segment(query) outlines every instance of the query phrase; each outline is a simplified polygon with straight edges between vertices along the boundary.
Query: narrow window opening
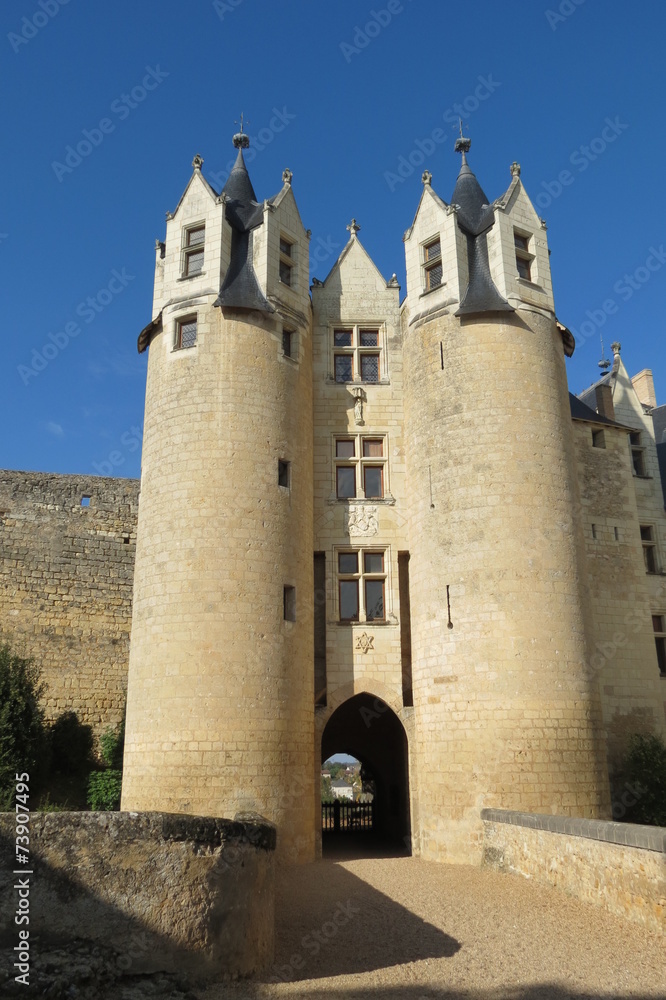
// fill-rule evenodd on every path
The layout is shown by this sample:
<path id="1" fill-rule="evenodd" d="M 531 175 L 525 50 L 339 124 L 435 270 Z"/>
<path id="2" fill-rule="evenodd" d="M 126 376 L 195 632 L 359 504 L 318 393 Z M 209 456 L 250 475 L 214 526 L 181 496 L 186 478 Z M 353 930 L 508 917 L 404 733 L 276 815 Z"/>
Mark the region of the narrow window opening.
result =
<path id="1" fill-rule="evenodd" d="M 614 528 L 614 536 L 616 541 L 619 541 L 619 529 L 616 525 Z"/>
<path id="2" fill-rule="evenodd" d="M 296 622 L 296 591 L 294 586 L 284 586 L 283 591 L 283 615 L 285 621 Z"/>
<path id="3" fill-rule="evenodd" d="M 592 439 L 593 447 L 597 448 L 606 449 L 604 430 L 592 430 Z"/>
<path id="4" fill-rule="evenodd" d="M 205 228 L 205 224 L 184 230 L 184 265 L 183 270 L 184 276 L 191 277 L 202 273 L 204 260 Z"/>
<path id="5" fill-rule="evenodd" d="M 532 263 L 534 259 L 534 255 L 530 252 L 530 235 L 522 234 L 514 230 L 514 240 L 516 263 L 517 270 L 519 278 L 532 282 Z"/>
<path id="6" fill-rule="evenodd" d="M 411 620 L 409 578 L 409 552 L 398 552 L 398 570 L 400 617 L 401 658 L 402 666 L 402 694 L 404 706 L 413 706 L 412 658 L 411 637 Z"/>
<path id="7" fill-rule="evenodd" d="M 652 619 L 655 636 L 655 640 L 660 676 L 666 677 L 666 615 L 653 615 Z"/>
<path id="8" fill-rule="evenodd" d="M 289 489 L 290 485 L 290 462 L 283 460 L 278 460 L 278 486 Z"/>
<path id="9" fill-rule="evenodd" d="M 638 477 L 646 477 L 647 473 L 645 457 L 645 449 L 642 444 L 642 439 L 641 432 L 630 432 L 630 446 L 634 475 Z"/>
<path id="10" fill-rule="evenodd" d="M 592 535 L 593 539 L 597 539 L 597 528 L 596 524 L 593 523 L 591 526 L 592 530 Z"/>
<path id="11" fill-rule="evenodd" d="M 281 235 L 279 243 L 280 260 L 279 261 L 279 279 L 282 284 L 293 287 L 294 281 L 293 267 L 294 265 L 294 245 L 285 237 Z"/>
<path id="12" fill-rule="evenodd" d="M 80 502 L 81 507 L 87 508 L 90 506 L 90 502 L 91 498 L 89 495 L 83 495 Z"/>
<path id="13" fill-rule="evenodd" d="M 656 574 L 658 571 L 657 562 L 656 543 L 654 535 L 654 528 L 649 525 L 641 525 L 640 530 L 644 556 L 645 567 L 648 574 Z"/>
<path id="14" fill-rule="evenodd" d="M 326 586 L 326 558 L 324 552 L 315 552 L 314 557 L 314 678 L 315 705 L 326 705 L 327 693 L 326 650 L 326 615 L 327 609 Z"/>
<path id="15" fill-rule="evenodd" d="M 283 355 L 289 358 L 293 358 L 294 338 L 294 331 L 285 329 L 282 333 L 282 345 Z"/>
<path id="16" fill-rule="evenodd" d="M 196 343 L 197 339 L 197 316 L 192 316 L 178 320 L 176 326 L 176 336 L 175 349 L 184 349 L 193 347 Z"/>
<path id="17" fill-rule="evenodd" d="M 441 245 L 441 239 L 438 237 L 423 246 L 423 286 L 425 291 L 429 291 L 441 286 L 443 275 Z"/>

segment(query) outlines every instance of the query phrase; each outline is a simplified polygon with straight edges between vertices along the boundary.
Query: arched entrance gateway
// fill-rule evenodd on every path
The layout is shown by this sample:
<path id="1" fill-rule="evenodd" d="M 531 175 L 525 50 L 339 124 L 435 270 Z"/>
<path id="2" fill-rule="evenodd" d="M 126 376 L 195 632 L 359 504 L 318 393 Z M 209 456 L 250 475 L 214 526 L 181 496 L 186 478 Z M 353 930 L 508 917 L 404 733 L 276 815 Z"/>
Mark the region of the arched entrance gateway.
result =
<path id="1" fill-rule="evenodd" d="M 388 849 L 410 854 L 410 825 L 408 743 L 404 727 L 395 712 L 381 699 L 369 693 L 361 693 L 347 700 L 334 711 L 324 728 L 321 744 L 321 759 L 322 763 L 336 753 L 346 753 L 361 762 L 365 787 L 372 789 L 372 827 L 361 821 L 356 827 L 357 843 L 370 853 Z M 325 854 L 336 838 L 323 823 L 322 848 Z M 343 825 L 336 842 L 348 832 L 348 828 Z"/>

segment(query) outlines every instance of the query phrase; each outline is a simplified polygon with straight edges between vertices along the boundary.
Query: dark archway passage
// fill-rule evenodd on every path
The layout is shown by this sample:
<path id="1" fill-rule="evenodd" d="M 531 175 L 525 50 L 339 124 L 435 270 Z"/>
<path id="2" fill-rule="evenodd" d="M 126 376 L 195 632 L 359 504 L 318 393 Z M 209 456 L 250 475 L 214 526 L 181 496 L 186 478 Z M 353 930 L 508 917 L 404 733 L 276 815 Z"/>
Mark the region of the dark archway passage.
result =
<path id="1" fill-rule="evenodd" d="M 372 833 L 359 835 L 363 853 L 390 850 L 405 854 L 410 854 L 410 825 L 408 751 L 407 737 L 400 719 L 384 701 L 370 694 L 362 693 L 351 698 L 336 709 L 326 724 L 322 737 L 321 757 L 322 763 L 334 754 L 342 752 L 357 758 L 374 781 L 374 825 Z M 323 833 L 323 849 L 325 853 L 333 846 L 333 835 Z"/>

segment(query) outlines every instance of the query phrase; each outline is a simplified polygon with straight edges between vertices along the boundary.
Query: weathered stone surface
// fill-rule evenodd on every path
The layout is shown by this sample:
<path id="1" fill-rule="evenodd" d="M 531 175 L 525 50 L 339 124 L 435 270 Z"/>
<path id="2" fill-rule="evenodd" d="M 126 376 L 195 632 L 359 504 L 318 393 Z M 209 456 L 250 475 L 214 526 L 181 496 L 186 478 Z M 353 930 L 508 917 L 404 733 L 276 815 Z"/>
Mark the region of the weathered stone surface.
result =
<path id="1" fill-rule="evenodd" d="M 644 925 L 651 930 L 666 933 L 666 829 L 491 809 L 483 809 L 482 816 L 484 829 L 483 864 L 498 870 L 518 873 L 542 883 L 552 885 L 584 901 L 600 906 L 609 912 Z"/>
<path id="2" fill-rule="evenodd" d="M 202 817 L 187 817 L 156 813 L 50 813 L 31 816 L 30 845 L 33 874 L 30 878 L 30 941 L 39 940 L 39 950 L 55 946 L 77 949 L 82 942 L 111 949 L 119 956 L 115 968 L 132 975 L 159 971 L 185 973 L 196 979 L 253 974 L 268 965 L 273 955 L 273 856 L 276 830 L 270 823 L 249 823 Z M 1 860 L 0 865 L 0 937 L 4 946 L 18 943 L 18 928 L 13 924 L 17 898 L 13 890 L 14 816 L 0 815 Z"/>
<path id="3" fill-rule="evenodd" d="M 91 476 L 2 471 L 0 475 L 0 641 L 10 641 L 20 654 L 34 658 L 47 685 L 44 702 L 49 719 L 65 711 L 75 711 L 81 721 L 99 731 L 120 721 L 124 706 L 127 677 L 139 485 L 137 480 Z M 82 498 L 89 497 L 89 506 L 82 506 Z"/>

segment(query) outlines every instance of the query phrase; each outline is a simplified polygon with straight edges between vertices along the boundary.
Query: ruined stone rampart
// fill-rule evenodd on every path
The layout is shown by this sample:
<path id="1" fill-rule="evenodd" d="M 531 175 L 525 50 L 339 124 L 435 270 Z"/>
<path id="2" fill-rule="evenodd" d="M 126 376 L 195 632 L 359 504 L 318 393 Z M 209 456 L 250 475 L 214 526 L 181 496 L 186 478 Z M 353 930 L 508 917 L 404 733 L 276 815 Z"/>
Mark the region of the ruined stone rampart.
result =
<path id="1" fill-rule="evenodd" d="M 45 702 L 49 719 L 69 709 L 97 731 L 120 720 L 125 696 L 132 608 L 132 594 L 139 487 L 139 480 L 9 471 L 0 471 L 0 640 L 9 641 L 20 654 L 33 657 L 47 685 Z"/>

